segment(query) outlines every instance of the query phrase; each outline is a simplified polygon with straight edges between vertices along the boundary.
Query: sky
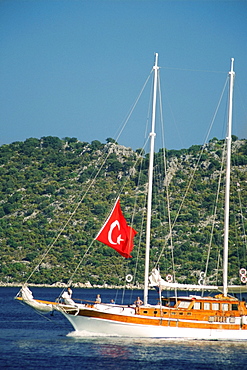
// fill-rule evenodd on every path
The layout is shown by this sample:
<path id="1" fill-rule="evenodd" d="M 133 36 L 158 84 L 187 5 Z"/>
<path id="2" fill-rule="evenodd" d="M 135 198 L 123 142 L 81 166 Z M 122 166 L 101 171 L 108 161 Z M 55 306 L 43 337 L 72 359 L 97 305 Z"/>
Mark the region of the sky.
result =
<path id="1" fill-rule="evenodd" d="M 163 103 L 163 116 L 165 124 L 165 146 L 169 149 L 188 148 L 192 145 L 203 144 L 205 140 L 214 137 L 221 139 L 225 135 L 220 119 L 207 138 L 207 130 L 211 123 L 230 69 L 230 59 L 234 57 L 235 82 L 234 99 L 233 134 L 241 138 L 247 138 L 247 0 L 191 0 L 15 0 L 0 0 L 0 124 L 1 130 L 0 145 L 26 140 L 31 137 L 56 136 L 60 138 L 75 137 L 81 141 L 90 142 L 94 140 L 105 142 L 107 138 L 117 138 L 116 133 L 128 114 L 152 69 L 155 53 L 159 53 L 159 62 Z M 143 98 L 128 125 L 128 130 L 118 139 L 118 143 L 134 149 L 142 147 L 144 130 L 148 113 L 149 91 Z"/>

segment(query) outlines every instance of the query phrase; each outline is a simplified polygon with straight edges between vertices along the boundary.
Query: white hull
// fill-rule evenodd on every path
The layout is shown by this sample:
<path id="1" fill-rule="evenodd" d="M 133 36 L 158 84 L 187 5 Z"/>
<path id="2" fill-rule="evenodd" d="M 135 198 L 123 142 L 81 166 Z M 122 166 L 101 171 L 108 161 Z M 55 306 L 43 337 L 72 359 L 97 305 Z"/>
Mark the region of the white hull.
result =
<path id="1" fill-rule="evenodd" d="M 207 340 L 247 340 L 247 330 L 230 330 L 208 329 L 195 329 L 189 328 L 167 327 L 161 327 L 139 324 L 132 324 L 94 318 L 82 317 L 68 315 L 64 313 L 64 315 L 70 322 L 77 332 L 84 331 L 92 333 L 99 334 L 133 338 L 173 338 Z"/>
<path id="2" fill-rule="evenodd" d="M 151 325 L 129 323 L 91 317 L 70 315 L 61 311 L 65 317 L 66 317 L 77 332 L 87 332 L 100 335 L 125 337 L 132 338 L 169 338 L 186 339 L 209 340 L 247 340 L 247 330 L 205 329 L 175 327 Z"/>

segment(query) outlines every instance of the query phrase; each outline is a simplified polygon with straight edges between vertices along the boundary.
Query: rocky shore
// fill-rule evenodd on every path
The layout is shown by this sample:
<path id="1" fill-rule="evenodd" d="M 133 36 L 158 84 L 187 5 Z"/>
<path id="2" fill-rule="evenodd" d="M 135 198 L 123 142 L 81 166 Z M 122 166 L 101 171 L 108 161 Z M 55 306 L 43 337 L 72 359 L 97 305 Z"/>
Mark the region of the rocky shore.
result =
<path id="1" fill-rule="evenodd" d="M 144 289 L 143 285 L 138 285 L 138 286 L 131 284 L 127 284 L 124 286 L 110 285 L 106 284 L 102 285 L 93 285 L 89 282 L 85 282 L 87 283 L 72 283 L 71 287 L 75 288 L 79 288 L 98 289 Z M 60 282 L 55 282 L 57 283 L 49 284 L 35 284 L 31 283 L 27 286 L 34 287 L 57 288 L 66 288 L 68 285 L 64 283 Z M 10 283 L 6 283 L 0 282 L 0 287 L 21 287 L 24 285 L 23 284 L 15 282 Z"/>

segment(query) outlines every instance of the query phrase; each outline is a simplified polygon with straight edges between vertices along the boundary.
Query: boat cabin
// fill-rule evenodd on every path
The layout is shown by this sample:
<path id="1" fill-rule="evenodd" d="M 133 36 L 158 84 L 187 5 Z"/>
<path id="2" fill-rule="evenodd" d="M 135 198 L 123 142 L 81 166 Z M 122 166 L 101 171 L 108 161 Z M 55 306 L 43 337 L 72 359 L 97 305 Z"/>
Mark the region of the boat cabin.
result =
<path id="1" fill-rule="evenodd" d="M 240 301 L 234 297 L 225 297 L 220 294 L 213 297 L 204 297 L 192 295 L 188 297 L 187 296 L 181 297 L 174 297 L 166 298 L 162 297 L 162 306 L 171 308 L 191 310 L 218 311 L 233 311 L 246 310 L 246 306 L 245 301 Z"/>

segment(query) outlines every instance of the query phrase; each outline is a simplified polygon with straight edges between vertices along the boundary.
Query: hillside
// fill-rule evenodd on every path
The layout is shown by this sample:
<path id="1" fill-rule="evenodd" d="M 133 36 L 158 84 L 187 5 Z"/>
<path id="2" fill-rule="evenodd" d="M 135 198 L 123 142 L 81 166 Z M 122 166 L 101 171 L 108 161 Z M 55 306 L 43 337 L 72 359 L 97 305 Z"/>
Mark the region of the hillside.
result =
<path id="1" fill-rule="evenodd" d="M 81 264 L 73 278 L 74 282 L 89 282 L 93 284 L 123 284 L 126 273 L 135 274 L 136 258 L 138 254 L 139 268 L 135 281 L 143 282 L 143 270 L 144 242 L 134 248 L 132 260 L 123 260 L 115 251 L 95 241 L 87 257 L 81 261 L 87 249 L 108 215 L 116 197 L 121 192 L 121 206 L 129 223 L 132 219 L 131 209 L 135 206 L 137 213 L 133 219 L 133 227 L 141 234 L 145 194 L 147 182 L 148 154 L 142 156 L 140 150 L 134 151 L 119 145 L 110 138 L 103 144 L 96 140 L 91 143 L 80 142 L 75 138 L 44 137 L 40 139 L 32 138 L 0 147 L 0 172 L 1 176 L 0 209 L 0 279 L 3 283 L 12 282 L 24 282 L 36 266 L 39 265 L 29 282 L 51 284 L 58 281 L 67 283 L 80 260 Z M 173 150 L 166 150 L 167 164 L 167 173 L 165 177 L 162 162 L 163 150 L 155 154 L 155 171 L 158 176 L 154 183 L 154 198 L 152 226 L 151 253 L 152 262 L 156 262 L 162 250 L 162 255 L 159 264 L 162 275 L 170 274 L 172 267 L 170 258 L 173 254 L 178 282 L 197 282 L 200 271 L 204 271 L 211 237 L 212 222 L 219 177 L 221 170 L 221 158 L 224 142 L 214 138 L 204 148 L 201 154 L 201 146 L 193 146 L 189 149 Z M 246 267 L 246 239 L 245 235 L 247 211 L 246 203 L 247 195 L 247 140 L 239 140 L 233 136 L 231 205 L 229 273 L 232 283 L 240 283 L 238 274 L 239 268 Z M 223 189 L 219 193 L 219 208 L 212 237 L 211 255 L 207 272 L 211 282 L 217 280 L 216 270 L 221 268 L 221 261 L 223 226 Z M 167 199 L 164 190 L 169 185 L 171 220 L 176 222 L 173 228 L 173 243 L 166 243 L 169 232 L 166 208 Z M 41 261 L 40 258 L 49 246 L 53 247 Z M 107 157 L 105 165 L 100 164 L 103 156 Z M 138 170 L 141 166 L 143 171 L 140 177 Z M 135 245 L 140 242 L 137 235 Z M 181 205 L 185 192 L 187 196 Z M 124 180 L 127 174 L 130 181 Z M 192 186 L 186 190 L 190 181 Z M 181 208 L 178 217 L 176 212 Z"/>

